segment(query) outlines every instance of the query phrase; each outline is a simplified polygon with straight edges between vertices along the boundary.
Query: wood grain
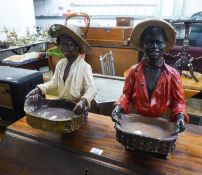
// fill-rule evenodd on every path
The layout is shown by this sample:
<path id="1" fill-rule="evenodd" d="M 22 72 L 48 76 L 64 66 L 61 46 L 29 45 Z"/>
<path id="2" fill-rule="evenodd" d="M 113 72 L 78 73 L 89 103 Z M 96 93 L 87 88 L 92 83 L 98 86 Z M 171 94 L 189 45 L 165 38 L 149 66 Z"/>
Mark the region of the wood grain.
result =
<path id="1" fill-rule="evenodd" d="M 118 42 L 123 41 L 130 37 L 130 32 L 131 34 L 132 28 L 130 27 L 112 27 L 114 28 L 108 27 L 90 27 L 86 38 L 87 40 L 104 41 L 111 41 L 115 42 L 116 41 Z"/>
<path id="2" fill-rule="evenodd" d="M 111 50 L 114 58 L 115 68 L 115 75 L 118 76 L 123 76 L 124 71 L 132 66 L 132 65 L 137 63 L 137 59 L 138 53 L 136 50 L 127 48 L 121 48 L 103 47 L 92 47 L 92 50 L 86 56 L 86 60 L 91 66 L 94 74 L 95 73 L 101 73 L 101 66 L 100 59 L 100 55 L 104 55 L 107 52 Z"/>
<path id="3" fill-rule="evenodd" d="M 186 103 L 186 111 L 188 114 L 188 115 L 197 117 L 202 118 L 202 99 L 192 98 L 191 98 L 187 100 Z"/>
<path id="4" fill-rule="evenodd" d="M 103 150 L 103 154 L 100 156 L 96 156 L 96 159 L 101 159 L 109 163 L 115 164 L 134 172 L 140 172 L 144 174 L 177 174 L 181 175 L 188 174 L 201 174 L 202 170 L 202 153 L 201 149 L 202 141 L 202 127 L 198 126 L 188 125 L 186 131 L 180 134 L 177 139 L 176 148 L 174 152 L 172 152 L 167 160 L 160 159 L 142 152 L 134 151 L 128 151 L 120 144 L 116 141 L 114 125 L 110 118 L 111 117 L 90 113 L 88 119 L 83 127 L 79 130 L 69 135 L 65 134 L 56 134 L 45 132 L 35 129 L 31 128 L 26 122 L 26 118 L 25 117 L 13 124 L 8 127 L 7 132 L 11 132 L 16 133 L 23 136 L 37 140 L 37 142 L 45 142 L 51 144 L 56 143 L 70 149 L 92 156 L 90 152 L 91 148 L 95 147 Z M 21 156 L 23 157 L 23 153 Z"/>
<path id="5" fill-rule="evenodd" d="M 193 79 L 188 78 L 182 75 L 181 77 L 182 83 L 184 88 L 187 89 L 193 90 L 200 91 L 202 90 L 202 74 L 198 73 L 195 73 L 196 77 L 198 78 L 199 82 L 197 82 Z"/>

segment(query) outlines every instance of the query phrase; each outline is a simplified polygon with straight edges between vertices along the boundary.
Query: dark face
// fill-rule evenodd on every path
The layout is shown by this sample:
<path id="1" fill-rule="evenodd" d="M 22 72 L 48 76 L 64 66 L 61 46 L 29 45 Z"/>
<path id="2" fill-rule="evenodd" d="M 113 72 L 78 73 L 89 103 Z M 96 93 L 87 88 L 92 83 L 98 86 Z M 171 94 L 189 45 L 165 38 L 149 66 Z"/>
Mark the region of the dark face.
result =
<path id="1" fill-rule="evenodd" d="M 166 46 L 165 44 L 165 40 L 163 36 L 163 34 L 159 33 L 158 35 L 150 33 L 149 34 L 145 34 L 144 39 L 143 37 L 142 45 L 146 55 L 149 62 L 155 62 L 160 59 L 163 54 L 164 51 Z"/>
<path id="2" fill-rule="evenodd" d="M 65 57 L 70 61 L 73 61 L 74 60 L 78 57 L 79 53 L 79 47 L 75 42 L 75 41 L 68 37 L 64 37 L 66 36 L 60 38 L 60 47 L 62 51 L 63 52 Z"/>

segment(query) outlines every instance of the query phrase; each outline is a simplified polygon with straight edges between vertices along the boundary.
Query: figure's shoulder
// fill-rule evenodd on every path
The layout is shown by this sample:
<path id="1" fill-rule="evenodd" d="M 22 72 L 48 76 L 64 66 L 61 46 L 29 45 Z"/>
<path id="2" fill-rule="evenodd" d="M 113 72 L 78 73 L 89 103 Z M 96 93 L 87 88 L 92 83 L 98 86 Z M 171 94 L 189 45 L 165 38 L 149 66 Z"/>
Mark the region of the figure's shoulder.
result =
<path id="1" fill-rule="evenodd" d="M 136 64 L 135 64 L 130 67 L 130 71 L 137 72 L 140 67 L 142 63 L 141 62 Z"/>
<path id="2" fill-rule="evenodd" d="M 82 67 L 79 67 L 85 70 L 88 69 L 92 69 L 91 65 L 86 62 L 85 59 L 81 58 L 79 60 L 79 65 Z"/>
<path id="3" fill-rule="evenodd" d="M 173 67 L 165 63 L 164 63 L 167 71 L 169 71 L 167 72 L 174 76 L 180 76 L 179 71 Z"/>
<path id="4" fill-rule="evenodd" d="M 57 63 L 56 68 L 57 66 L 60 70 L 61 68 L 67 61 L 67 59 L 65 58 L 60 59 Z"/>
<path id="5" fill-rule="evenodd" d="M 86 59 L 80 58 L 79 61 L 81 64 L 88 66 L 90 66 L 90 64 L 89 64 L 84 60 Z"/>
<path id="6" fill-rule="evenodd" d="M 167 74 L 169 74 L 171 78 L 171 80 L 173 83 L 177 83 L 180 84 L 181 83 L 181 79 L 180 74 L 178 70 L 166 64 L 165 64 L 167 72 Z"/>
<path id="7" fill-rule="evenodd" d="M 63 58 L 59 60 L 58 63 L 58 64 L 62 64 L 68 60 L 65 58 Z"/>
<path id="8" fill-rule="evenodd" d="M 135 73 L 138 72 L 139 63 L 137 64 L 132 65 L 129 69 L 128 69 L 126 74 L 129 76 L 135 76 Z M 126 72 L 126 71 L 125 70 L 125 72 Z M 125 73 L 124 72 L 124 74 L 125 74 Z"/>

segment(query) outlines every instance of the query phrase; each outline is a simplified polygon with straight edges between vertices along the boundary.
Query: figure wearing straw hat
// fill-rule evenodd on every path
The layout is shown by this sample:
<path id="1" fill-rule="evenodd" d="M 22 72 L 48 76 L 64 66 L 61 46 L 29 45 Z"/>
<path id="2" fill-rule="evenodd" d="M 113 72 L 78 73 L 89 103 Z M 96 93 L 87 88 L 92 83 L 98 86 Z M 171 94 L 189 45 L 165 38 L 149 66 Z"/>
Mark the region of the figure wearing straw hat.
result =
<path id="1" fill-rule="evenodd" d="M 90 65 L 84 60 L 80 53 L 88 53 L 91 49 L 90 45 L 86 42 L 82 36 L 81 30 L 76 26 L 72 25 L 66 26 L 59 24 L 53 24 L 49 30 L 49 34 L 51 37 L 56 39 L 58 46 L 62 52 L 65 57 L 59 61 L 57 65 L 53 76 L 51 80 L 43 84 L 38 85 L 35 89 L 28 93 L 27 97 L 33 97 L 33 98 L 37 95 L 41 95 L 45 94 L 47 90 L 53 89 L 57 88 L 59 96 L 59 98 L 74 101 L 78 103 L 73 110 L 77 115 L 83 113 L 86 109 L 86 107 L 89 107 L 91 102 L 95 96 L 96 90 L 93 78 L 92 69 Z"/>
<path id="2" fill-rule="evenodd" d="M 163 56 L 164 51 L 168 51 L 174 46 L 176 37 L 176 33 L 173 27 L 167 22 L 163 20 L 157 19 L 148 19 L 143 21 L 136 25 L 131 34 L 131 42 L 134 46 L 139 48 L 144 51 L 144 55 L 142 61 L 138 64 L 134 65 L 130 68 L 128 76 L 126 77 L 125 84 L 123 89 L 123 93 L 115 104 L 115 108 L 112 113 L 112 120 L 118 123 L 121 118 L 121 114 L 129 112 L 129 104 L 131 103 L 136 112 L 143 116 L 152 117 L 160 117 L 170 108 L 171 113 L 170 118 L 171 121 L 176 121 L 176 133 L 183 131 L 185 128 L 185 123 L 188 123 L 189 118 L 185 111 L 185 104 L 184 93 L 181 81 L 180 76 L 177 70 L 170 66 L 165 63 Z"/>

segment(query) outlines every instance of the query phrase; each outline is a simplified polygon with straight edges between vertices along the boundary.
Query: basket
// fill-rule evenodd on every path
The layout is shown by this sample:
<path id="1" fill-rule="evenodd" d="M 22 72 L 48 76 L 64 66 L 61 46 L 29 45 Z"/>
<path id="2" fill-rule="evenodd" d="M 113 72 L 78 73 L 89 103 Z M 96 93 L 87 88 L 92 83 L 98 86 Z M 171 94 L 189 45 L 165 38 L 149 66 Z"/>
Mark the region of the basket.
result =
<path id="1" fill-rule="evenodd" d="M 24 109 L 26 116 L 27 123 L 34 128 L 46 131 L 57 133 L 70 133 L 74 131 L 79 129 L 84 123 L 84 116 L 82 115 L 77 115 L 72 111 L 76 104 L 77 103 L 71 102 L 73 101 L 59 100 L 50 100 L 42 98 L 38 98 L 37 103 L 29 98 L 25 101 Z"/>
<path id="2" fill-rule="evenodd" d="M 175 126 L 174 123 L 168 122 L 168 121 L 164 119 L 145 117 L 135 114 L 132 114 L 128 115 L 124 115 L 122 116 L 122 120 L 120 120 L 120 122 L 115 124 L 116 134 L 116 138 L 121 144 L 125 146 L 126 149 L 133 150 L 137 150 L 150 153 L 155 153 L 153 154 L 160 156 L 158 157 L 166 158 L 169 154 L 171 152 L 175 149 L 175 145 L 177 137 L 177 135 L 173 135 Z M 146 129 L 146 133 L 140 131 Z M 156 132 L 159 131 L 159 133 Z"/>

